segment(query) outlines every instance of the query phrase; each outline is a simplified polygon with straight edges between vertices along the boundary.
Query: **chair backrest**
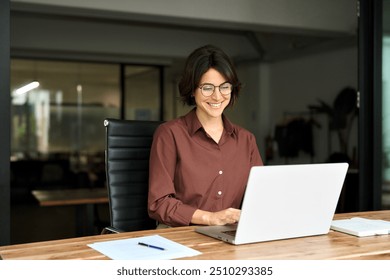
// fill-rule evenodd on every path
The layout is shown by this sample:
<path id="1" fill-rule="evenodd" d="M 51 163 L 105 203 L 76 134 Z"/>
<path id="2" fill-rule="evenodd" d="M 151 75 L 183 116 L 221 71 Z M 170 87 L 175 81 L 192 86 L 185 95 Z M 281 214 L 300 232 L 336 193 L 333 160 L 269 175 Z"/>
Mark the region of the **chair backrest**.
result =
<path id="1" fill-rule="evenodd" d="M 147 211 L 148 181 L 149 175 L 149 160 L 150 150 L 155 129 L 163 122 L 159 121 L 138 121 L 111 119 L 107 119 L 103 122 L 106 128 L 106 146 L 105 155 L 107 186 L 108 190 L 111 226 L 122 231 L 130 231 L 156 228 L 156 222 L 149 218 Z"/>

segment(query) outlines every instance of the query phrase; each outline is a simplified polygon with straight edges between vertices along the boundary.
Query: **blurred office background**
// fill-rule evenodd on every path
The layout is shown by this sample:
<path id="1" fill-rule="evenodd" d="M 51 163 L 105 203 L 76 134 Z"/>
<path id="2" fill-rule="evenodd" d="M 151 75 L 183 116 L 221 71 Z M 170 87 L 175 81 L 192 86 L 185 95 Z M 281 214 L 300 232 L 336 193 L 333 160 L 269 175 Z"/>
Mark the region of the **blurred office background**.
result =
<path id="1" fill-rule="evenodd" d="M 105 188 L 103 120 L 108 117 L 141 120 L 169 120 L 185 114 L 190 108 L 182 106 L 178 99 L 177 85 L 185 58 L 194 48 L 210 43 L 221 47 L 233 58 L 244 86 L 237 105 L 226 113 L 232 121 L 250 130 L 256 135 L 260 151 L 266 164 L 314 163 L 348 161 L 350 166 L 343 195 L 338 207 L 339 212 L 365 210 L 360 201 L 363 196 L 359 171 L 359 135 L 360 123 L 358 101 L 360 54 L 358 5 L 356 0 L 322 1 L 303 0 L 285 1 L 248 0 L 238 1 L 228 0 L 194 1 L 188 0 L 106 1 L 11 0 L 10 5 L 10 81 L 11 115 L 2 120 L 10 122 L 11 155 L 10 160 L 11 242 L 18 243 L 72 237 L 75 231 L 75 208 L 70 206 L 45 208 L 38 205 L 31 192 L 36 189 L 87 188 Z M 390 14 L 390 1 L 383 0 L 383 79 L 382 136 L 381 187 L 375 203 L 370 208 L 390 209 L 390 148 L 388 87 L 390 40 L 386 35 Z M 97 205 L 96 212 L 100 227 L 108 222 L 108 206 Z M 38 81 L 37 87 L 21 94 L 20 87 Z"/>

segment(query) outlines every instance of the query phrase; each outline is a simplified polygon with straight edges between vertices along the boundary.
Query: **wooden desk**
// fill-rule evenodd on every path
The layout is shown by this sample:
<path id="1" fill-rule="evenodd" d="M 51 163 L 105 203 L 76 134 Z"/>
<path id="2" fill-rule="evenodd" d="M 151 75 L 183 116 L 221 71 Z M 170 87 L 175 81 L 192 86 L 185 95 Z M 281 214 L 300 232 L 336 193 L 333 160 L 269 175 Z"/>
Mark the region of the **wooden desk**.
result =
<path id="1" fill-rule="evenodd" d="M 108 203 L 108 194 L 106 188 L 80 188 L 76 189 L 65 189 L 43 190 L 33 190 L 32 193 L 42 207 L 51 206 L 63 206 L 76 205 L 76 236 L 82 236 L 90 235 L 94 234 L 94 220 L 95 216 L 94 209 L 94 204 L 99 204 Z"/>
<path id="2" fill-rule="evenodd" d="M 202 254 L 188 259 L 203 259 L 210 260 L 233 259 L 259 259 L 284 260 L 291 259 L 300 260 L 313 259 L 317 260 L 330 259 L 369 259 L 373 260 L 382 259 L 390 259 L 390 235 L 377 236 L 360 238 L 342 233 L 333 231 L 326 235 L 290 239 L 235 246 L 194 232 L 194 227 L 180 227 L 164 229 L 130 232 L 117 234 L 99 235 L 60 240 L 6 246 L 0 247 L 0 254 L 3 259 L 26 259 L 30 260 L 41 259 L 78 259 L 97 260 L 108 259 L 107 257 L 88 247 L 87 244 L 95 242 L 128 238 L 157 234 L 202 252 Z M 390 220 L 390 211 L 381 211 L 377 212 L 368 212 L 344 214 L 336 214 L 335 219 L 347 218 L 357 216 L 376 219 Z"/>
<path id="3" fill-rule="evenodd" d="M 33 190 L 32 193 L 33 195 L 38 201 L 41 206 L 55 206 L 74 205 L 91 204 L 108 203 L 108 196 L 106 188 L 81 188 L 77 189 L 66 189 L 44 190 Z"/>

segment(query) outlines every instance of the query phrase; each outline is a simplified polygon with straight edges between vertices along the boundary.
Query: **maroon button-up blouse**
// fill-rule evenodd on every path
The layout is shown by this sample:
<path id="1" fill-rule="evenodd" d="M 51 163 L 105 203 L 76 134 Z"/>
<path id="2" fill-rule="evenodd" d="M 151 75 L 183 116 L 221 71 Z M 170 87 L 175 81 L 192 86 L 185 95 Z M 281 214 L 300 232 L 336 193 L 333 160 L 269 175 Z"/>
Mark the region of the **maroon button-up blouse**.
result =
<path id="1" fill-rule="evenodd" d="M 171 226 L 178 226 L 189 225 L 194 212 L 198 209 L 214 212 L 222 210 L 230 207 L 239 208 L 243 197 L 250 169 L 253 166 L 263 165 L 258 149 L 254 135 L 248 131 L 231 123 L 223 114 L 224 132 L 218 144 L 204 130 L 193 109 L 186 116 L 161 124 L 155 132 L 150 157 L 148 210 L 150 217 L 158 221 Z"/>

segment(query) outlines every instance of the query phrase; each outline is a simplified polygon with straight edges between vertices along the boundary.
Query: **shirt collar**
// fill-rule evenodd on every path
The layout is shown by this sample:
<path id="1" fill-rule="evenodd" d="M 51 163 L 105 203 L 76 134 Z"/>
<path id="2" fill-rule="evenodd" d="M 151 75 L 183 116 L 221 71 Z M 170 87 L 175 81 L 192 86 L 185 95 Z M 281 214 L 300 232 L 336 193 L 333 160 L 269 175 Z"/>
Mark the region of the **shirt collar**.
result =
<path id="1" fill-rule="evenodd" d="M 184 118 L 186 124 L 188 128 L 188 131 L 191 136 L 195 134 L 198 130 L 203 128 L 196 114 L 196 106 L 195 108 L 185 115 Z M 235 133 L 235 128 L 234 126 L 224 114 L 222 114 L 222 116 L 225 132 L 229 135 L 231 135 Z"/>

